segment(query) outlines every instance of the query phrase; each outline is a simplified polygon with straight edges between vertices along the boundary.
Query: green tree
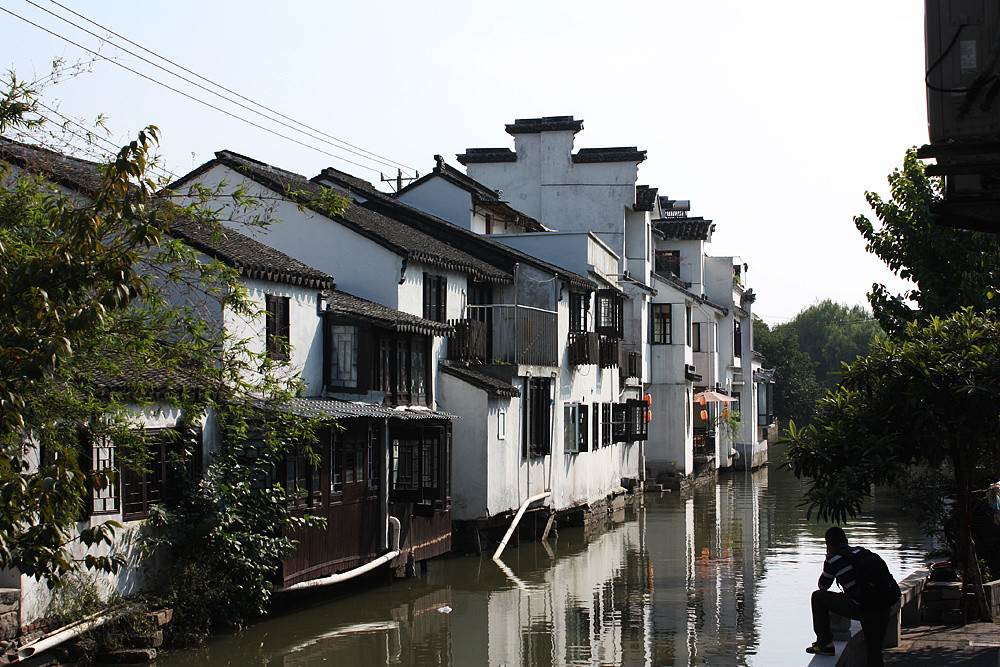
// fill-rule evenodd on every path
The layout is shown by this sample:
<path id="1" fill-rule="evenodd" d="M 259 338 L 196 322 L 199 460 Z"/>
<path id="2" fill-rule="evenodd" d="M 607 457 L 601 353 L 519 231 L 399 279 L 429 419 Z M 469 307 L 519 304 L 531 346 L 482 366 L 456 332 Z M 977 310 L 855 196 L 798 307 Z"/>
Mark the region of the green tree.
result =
<path id="1" fill-rule="evenodd" d="M 313 422 L 277 408 L 300 390 L 297 376 L 284 362 L 253 351 L 251 341 L 234 338 L 217 318 L 205 318 L 200 307 L 210 303 L 250 319 L 262 316 L 235 269 L 207 259 L 170 232 L 175 225 L 198 224 L 220 235 L 222 224 L 211 216 L 211 194 L 184 210 L 157 198 L 158 184 L 152 175 L 158 130 L 150 126 L 99 167 L 53 153 L 50 159 L 80 169 L 83 191 L 68 192 L 46 177 L 45 162 L 19 172 L 0 161 L 0 166 L 0 314 L 0 566 L 44 579 L 53 587 L 83 569 L 116 570 L 122 557 L 72 559 L 72 542 L 112 544 L 118 524 L 104 523 L 78 534 L 75 526 L 90 488 L 111 484 L 114 472 L 97 473 L 81 465 L 83 451 L 94 438 L 114 443 L 117 460 L 141 471 L 148 459 L 147 439 L 133 408 L 150 404 L 167 388 L 169 399 L 183 414 L 177 436 L 187 452 L 196 445 L 189 429 L 207 413 L 215 414 L 222 427 L 221 451 L 209 464 L 205 479 L 190 479 L 185 502 L 158 514 L 156 540 L 174 550 L 169 554 L 212 582 L 229 577 L 205 614 L 212 620 L 237 621 L 262 608 L 271 588 L 270 573 L 293 546 L 283 533 L 304 523 L 288 514 L 281 487 L 264 475 L 290 443 L 313 441 Z M 36 89 L 11 77 L 0 99 L 0 133 L 5 137 L 43 127 Z M 269 224 L 258 202 L 230 192 L 246 224 Z M 193 549 L 177 535 L 185 532 L 210 540 L 215 551 Z M 254 457 L 247 457 L 246 442 L 256 442 Z"/>
<path id="2" fill-rule="evenodd" d="M 754 346 L 764 356 L 764 365 L 775 370 L 773 397 L 775 417 L 782 422 L 796 421 L 801 424 L 809 422 L 814 414 L 816 403 L 823 394 L 815 376 L 814 363 L 801 349 L 793 328 L 780 325 L 772 328 L 760 319 L 754 318 Z"/>
<path id="3" fill-rule="evenodd" d="M 865 239 L 867 250 L 877 256 L 898 276 L 913 282 L 914 288 L 902 294 L 893 294 L 882 284 L 874 284 L 869 299 L 875 317 L 886 332 L 894 333 L 916 318 L 925 321 L 931 316 L 943 317 L 964 307 L 971 307 L 980 312 L 996 309 L 998 302 L 995 296 L 1000 286 L 1000 239 L 995 235 L 950 229 L 936 224 L 929 206 L 941 198 L 941 185 L 938 179 L 928 178 L 924 173 L 924 164 L 917 158 L 915 148 L 906 153 L 903 165 L 889 176 L 890 197 L 887 201 L 872 191 L 865 194 L 878 222 L 877 226 L 864 215 L 855 216 L 855 225 Z"/>
<path id="4" fill-rule="evenodd" d="M 944 320 L 932 315 L 925 325 L 913 321 L 891 338 L 877 342 L 869 355 L 854 362 L 844 375 L 840 387 L 821 401 L 818 417 L 804 429 L 789 428 L 788 462 L 796 475 L 810 480 L 804 499 L 819 518 L 842 522 L 858 513 L 875 485 L 900 483 L 915 466 L 950 470 L 958 497 L 956 505 L 956 545 L 966 564 L 967 581 L 979 587 L 980 601 L 984 601 L 972 531 L 975 488 L 995 476 L 1000 457 L 1000 403 L 1000 322 L 966 309 Z"/>
<path id="5" fill-rule="evenodd" d="M 866 355 L 881 330 L 866 308 L 859 305 L 849 306 L 826 299 L 804 309 L 791 321 L 778 327 L 790 329 L 799 342 L 799 347 L 813 361 L 817 382 L 826 390 L 834 389 L 838 383 L 845 363 L 852 363 L 857 357 Z"/>

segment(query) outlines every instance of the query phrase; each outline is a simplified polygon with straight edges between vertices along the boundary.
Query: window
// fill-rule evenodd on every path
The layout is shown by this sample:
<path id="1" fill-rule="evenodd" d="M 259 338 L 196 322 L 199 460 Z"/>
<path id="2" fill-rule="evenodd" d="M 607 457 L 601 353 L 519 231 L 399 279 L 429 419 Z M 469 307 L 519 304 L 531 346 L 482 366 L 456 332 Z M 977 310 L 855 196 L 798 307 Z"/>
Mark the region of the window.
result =
<path id="1" fill-rule="evenodd" d="M 592 449 L 596 451 L 601 445 L 600 439 L 601 431 L 599 427 L 599 411 L 600 404 L 594 403 L 591 408 L 592 422 Z"/>
<path id="2" fill-rule="evenodd" d="M 670 275 L 680 278 L 680 252 L 677 250 L 667 250 L 665 251 L 655 251 L 654 256 L 654 272 Z"/>
<path id="3" fill-rule="evenodd" d="M 568 453 L 585 452 L 589 451 L 589 406 L 585 404 L 567 403 L 564 406 L 564 451 Z"/>
<path id="4" fill-rule="evenodd" d="M 446 504 L 449 488 L 447 480 L 449 456 L 450 435 L 444 426 L 410 427 L 394 430 L 390 437 L 391 453 L 390 474 L 391 478 L 390 501 L 432 504 L 437 500 L 440 507 Z"/>
<path id="5" fill-rule="evenodd" d="M 445 276 L 429 274 L 425 272 L 423 276 L 423 315 L 425 319 L 441 322 L 446 322 L 446 303 L 447 281 Z"/>
<path id="6" fill-rule="evenodd" d="M 548 455 L 551 450 L 551 437 L 550 433 L 551 413 L 551 379 L 530 377 L 525 380 L 525 391 L 522 398 L 523 406 L 523 443 L 522 454 L 526 457 L 535 457 Z"/>
<path id="7" fill-rule="evenodd" d="M 570 319 L 570 326 L 569 330 L 578 332 L 587 331 L 587 319 L 590 297 L 588 293 L 570 292 L 569 297 Z"/>
<path id="8" fill-rule="evenodd" d="M 114 514 L 119 511 L 120 476 L 116 466 L 114 443 L 107 440 L 97 441 L 85 432 L 81 431 L 80 436 L 81 451 L 80 466 L 81 470 L 89 472 L 85 481 L 87 493 L 85 511 L 87 515 L 99 515 Z"/>
<path id="9" fill-rule="evenodd" d="M 692 350 L 695 352 L 703 352 L 701 334 L 702 328 L 701 323 L 695 322 L 692 325 Z"/>
<path id="10" fill-rule="evenodd" d="M 733 354 L 735 358 L 741 358 L 742 346 L 742 331 L 740 319 L 734 319 L 733 350 Z"/>
<path id="11" fill-rule="evenodd" d="M 692 314 L 692 309 L 690 305 L 687 305 L 685 309 L 685 314 L 686 346 L 692 346 L 692 335 L 693 337 L 692 328 L 693 321 Z"/>
<path id="12" fill-rule="evenodd" d="M 286 494 L 286 500 L 289 508 L 304 508 L 322 505 L 321 471 L 320 467 L 313 464 L 304 445 L 297 445 L 285 453 L 282 468 L 281 480 Z"/>
<path id="13" fill-rule="evenodd" d="M 596 292 L 596 310 L 595 329 L 596 333 L 613 338 L 623 339 L 623 299 L 621 293 L 611 289 L 601 289 Z"/>
<path id="14" fill-rule="evenodd" d="M 358 355 L 359 335 L 358 326 L 336 324 L 329 324 L 327 328 L 327 385 L 331 387 L 358 388 Z"/>
<path id="15" fill-rule="evenodd" d="M 614 443 L 613 436 L 613 432 L 612 403 L 605 403 L 601 405 L 601 442 L 602 446 L 609 446 Z"/>
<path id="16" fill-rule="evenodd" d="M 504 440 L 506 436 L 506 424 L 507 414 L 506 409 L 500 408 L 497 414 L 497 440 Z"/>
<path id="17" fill-rule="evenodd" d="M 123 519 L 127 521 L 146 518 L 152 505 L 170 499 L 178 490 L 178 482 L 183 475 L 185 465 L 193 469 L 194 457 L 184 457 L 184 443 L 180 438 L 174 437 L 166 430 L 149 432 L 148 456 L 142 465 L 142 470 L 123 465 L 121 473 Z"/>
<path id="18" fill-rule="evenodd" d="M 265 347 L 267 355 L 273 359 L 288 359 L 287 347 L 290 339 L 290 318 L 289 314 L 290 300 L 288 296 L 278 296 L 267 294 L 265 298 L 266 313 L 265 334 Z"/>
<path id="19" fill-rule="evenodd" d="M 377 339 L 377 357 L 375 376 L 375 389 L 385 392 L 387 401 L 392 404 L 427 404 L 427 390 L 427 338 L 423 336 L 402 336 L 382 336 Z"/>
<path id="20" fill-rule="evenodd" d="M 672 340 L 672 327 L 671 316 L 672 304 L 651 304 L 651 325 L 652 329 L 650 339 L 651 344 L 671 344 Z"/>

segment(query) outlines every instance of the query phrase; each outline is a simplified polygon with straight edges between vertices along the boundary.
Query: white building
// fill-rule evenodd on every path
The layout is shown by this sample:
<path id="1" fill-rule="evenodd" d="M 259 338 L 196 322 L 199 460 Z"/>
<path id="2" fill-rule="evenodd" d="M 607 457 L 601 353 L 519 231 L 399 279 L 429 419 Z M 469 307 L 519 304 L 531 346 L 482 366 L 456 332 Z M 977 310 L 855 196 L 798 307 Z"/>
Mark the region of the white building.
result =
<path id="1" fill-rule="evenodd" d="M 689 239 L 687 229 L 699 220 L 675 224 L 672 217 L 681 214 L 671 200 L 657 196 L 657 189 L 637 184 L 638 168 L 646 153 L 634 147 L 584 148 L 574 152 L 574 138 L 584 125 L 569 115 L 517 120 L 505 128 L 514 138 L 515 148 L 471 148 L 457 158 L 482 190 L 500 192 L 511 205 L 536 219 L 553 232 L 496 236 L 500 241 L 576 271 L 602 275 L 620 285 L 624 294 L 625 348 L 639 364 L 633 395 L 650 397 L 652 418 L 644 454 L 645 469 L 651 477 L 669 471 L 691 475 L 699 461 L 715 467 L 729 467 L 746 455 L 759 464 L 763 445 L 757 423 L 757 392 L 753 386 L 751 292 L 744 289 L 739 258 L 713 258 L 704 253 L 704 243 L 711 239 L 709 227 Z M 704 406 L 710 418 L 699 426 L 702 407 L 694 405 L 694 395 L 705 388 L 739 393 L 741 418 L 735 436 L 705 437 L 717 429 L 722 406 Z M 618 259 L 614 270 L 602 265 L 590 234 Z M 683 276 L 664 267 L 683 246 Z M 414 191 L 402 194 L 414 201 Z"/>
<path id="2" fill-rule="evenodd" d="M 620 291 L 499 244 L 470 230 L 477 217 L 465 209 L 464 227 L 439 219 L 377 191 L 369 183 L 330 168 L 312 180 L 226 151 L 171 187 L 180 192 L 193 182 L 208 187 L 246 188 L 250 195 L 277 202 L 273 216 L 284 221 L 258 235 L 259 240 L 336 276 L 339 285 L 380 304 L 453 325 L 457 332 L 447 345 L 435 345 L 428 356 L 426 407 L 460 416 L 454 423 L 450 496 L 452 518 L 476 529 L 501 526 L 528 498 L 548 493 L 537 505 L 544 513 L 599 513 L 639 475 L 638 438 L 642 435 L 633 419 L 628 429 L 625 413 L 640 414 L 636 405 L 623 402 L 610 349 L 602 367 L 593 322 L 600 307 L 613 319 L 620 310 Z M 317 194 L 328 187 L 350 198 L 350 206 L 339 215 L 329 214 L 288 192 Z M 503 223 L 518 230 L 538 226 L 524 217 Z M 515 216 L 498 202 L 484 202 L 488 210 Z M 327 387 L 341 397 L 362 387 Z M 590 331 L 571 331 L 572 322 L 590 322 Z"/>

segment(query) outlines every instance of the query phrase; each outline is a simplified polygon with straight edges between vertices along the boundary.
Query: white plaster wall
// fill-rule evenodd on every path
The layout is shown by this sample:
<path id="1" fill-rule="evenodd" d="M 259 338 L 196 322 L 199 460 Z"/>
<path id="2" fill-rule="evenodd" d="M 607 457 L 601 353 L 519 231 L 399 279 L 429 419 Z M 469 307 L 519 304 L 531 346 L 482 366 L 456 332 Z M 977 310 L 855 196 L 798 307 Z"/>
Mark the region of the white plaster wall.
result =
<path id="1" fill-rule="evenodd" d="M 238 340 L 247 340 L 250 351 L 257 353 L 265 353 L 265 315 L 266 311 L 265 296 L 269 294 L 289 297 L 289 342 L 291 347 L 289 377 L 298 372 L 306 388 L 306 395 L 320 395 L 323 390 L 323 346 L 322 319 L 317 312 L 318 290 L 259 280 L 248 280 L 245 284 L 250 298 L 257 309 L 257 317 L 250 318 L 230 310 L 226 311 L 225 324 L 227 331 Z"/>
<path id="2" fill-rule="evenodd" d="M 634 204 L 638 163 L 573 163 L 570 156 L 573 148 L 573 131 L 562 131 L 515 135 L 516 162 L 498 163 L 474 163 L 467 165 L 467 175 L 491 188 L 502 190 L 513 207 L 530 215 L 551 229 L 562 231 L 592 231 L 602 238 L 619 257 L 624 257 L 624 212 Z"/>
<path id="3" fill-rule="evenodd" d="M 443 410 L 463 417 L 452 422 L 452 453 L 451 470 L 452 518 L 459 521 L 485 518 L 487 514 L 487 490 L 489 483 L 489 455 L 491 451 L 489 427 L 492 422 L 489 407 L 489 397 L 486 392 L 446 373 L 439 373 L 437 391 L 439 407 Z"/>
<path id="4" fill-rule="evenodd" d="M 116 531 L 114 546 L 100 545 L 88 548 L 77 540 L 69 545 L 71 557 L 80 562 L 88 555 L 101 556 L 120 554 L 126 558 L 128 564 L 116 573 L 108 573 L 84 571 L 82 576 L 92 581 L 97 590 L 105 600 L 112 595 L 130 595 L 146 589 L 155 582 L 157 561 L 156 554 L 144 558 L 139 551 L 137 542 L 143 529 L 144 521 L 123 521 L 122 513 L 93 516 L 76 523 L 75 534 L 99 524 L 116 521 L 124 527 Z M 21 588 L 20 623 L 28 625 L 44 617 L 54 597 L 44 581 L 6 569 L 1 579 Z M 175 427 L 181 416 L 180 410 L 163 401 L 144 406 L 125 406 L 124 414 L 134 420 L 138 429 L 142 427 L 154 429 Z M 202 427 L 204 448 L 215 447 L 217 442 L 217 423 L 214 414 L 200 416 L 199 421 Z"/>
<path id="5" fill-rule="evenodd" d="M 442 177 L 431 178 L 417 186 L 407 190 L 398 197 L 399 200 L 423 211 L 464 228 L 481 233 L 485 230 L 472 230 L 472 198 L 469 192 L 449 182 Z"/>
<path id="6" fill-rule="evenodd" d="M 232 204 L 223 196 L 217 197 L 211 205 L 220 207 L 219 216 L 224 224 L 333 277 L 339 289 L 393 308 L 398 308 L 398 285 L 403 258 L 365 237 L 332 220 L 308 210 L 300 211 L 295 204 L 284 199 L 276 199 L 276 194 L 228 167 L 215 165 L 196 179 L 204 187 L 230 194 L 244 187 L 248 195 L 260 198 L 260 205 L 252 212 L 277 221 L 266 228 L 248 227 L 250 213 L 233 209 Z M 186 196 L 187 186 L 178 188 L 182 204 L 191 199 Z"/>

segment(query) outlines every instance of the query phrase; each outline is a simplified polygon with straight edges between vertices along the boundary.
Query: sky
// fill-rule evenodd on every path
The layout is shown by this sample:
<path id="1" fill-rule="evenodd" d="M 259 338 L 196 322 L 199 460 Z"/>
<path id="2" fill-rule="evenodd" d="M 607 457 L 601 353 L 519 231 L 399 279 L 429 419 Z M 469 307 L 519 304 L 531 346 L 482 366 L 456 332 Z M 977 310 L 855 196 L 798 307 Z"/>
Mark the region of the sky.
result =
<path id="1" fill-rule="evenodd" d="M 865 191 L 888 195 L 887 175 L 901 165 L 906 149 L 927 143 L 922 3 L 905 0 L 845 0 L 835 3 L 769 0 L 560 2 L 510 0 L 504 3 L 427 0 L 423 2 L 188 2 L 0 0 L 0 67 L 27 81 L 47 76 L 54 58 L 71 63 L 99 56 L 85 73 L 45 89 L 45 103 L 84 126 L 105 115 L 112 142 L 125 143 L 147 124 L 158 126 L 166 169 L 180 176 L 225 148 L 310 177 L 329 165 L 379 184 L 381 173 L 431 171 L 436 153 L 460 168 L 454 157 L 469 147 L 511 147 L 514 139 L 503 128 L 516 119 L 568 114 L 585 121 L 574 147 L 634 146 L 647 151 L 638 179 L 674 199 L 691 200 L 691 214 L 716 222 L 710 255 L 738 255 L 749 267 L 745 280 L 758 296 L 753 311 L 771 325 L 784 322 L 815 302 L 828 298 L 849 305 L 862 304 L 874 281 L 901 293 L 907 286 L 866 251 L 852 217 L 869 213 Z M 253 109 L 256 102 L 274 111 L 268 120 L 149 64 L 138 55 Z M 222 91 L 195 75 L 226 87 Z"/>

